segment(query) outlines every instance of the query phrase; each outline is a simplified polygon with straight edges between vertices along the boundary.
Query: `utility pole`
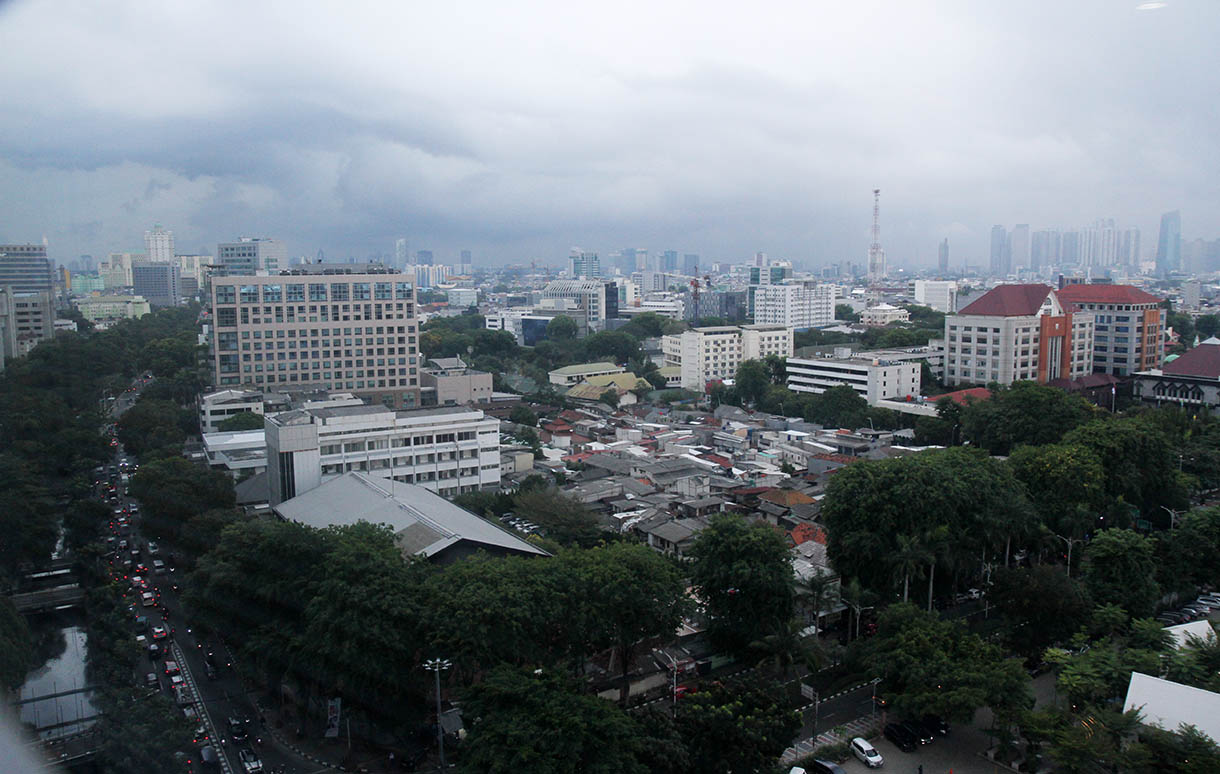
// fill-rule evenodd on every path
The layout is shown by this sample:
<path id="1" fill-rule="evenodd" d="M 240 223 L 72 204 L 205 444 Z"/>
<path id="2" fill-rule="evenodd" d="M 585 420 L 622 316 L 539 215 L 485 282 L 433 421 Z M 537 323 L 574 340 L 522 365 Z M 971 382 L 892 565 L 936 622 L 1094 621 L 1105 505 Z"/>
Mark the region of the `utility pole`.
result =
<path id="1" fill-rule="evenodd" d="M 423 665 L 426 670 L 433 671 L 435 675 L 436 707 L 437 734 L 440 768 L 446 769 L 443 741 L 443 729 L 441 720 L 440 672 L 448 669 L 453 665 L 450 660 L 434 658 L 425 661 Z"/>

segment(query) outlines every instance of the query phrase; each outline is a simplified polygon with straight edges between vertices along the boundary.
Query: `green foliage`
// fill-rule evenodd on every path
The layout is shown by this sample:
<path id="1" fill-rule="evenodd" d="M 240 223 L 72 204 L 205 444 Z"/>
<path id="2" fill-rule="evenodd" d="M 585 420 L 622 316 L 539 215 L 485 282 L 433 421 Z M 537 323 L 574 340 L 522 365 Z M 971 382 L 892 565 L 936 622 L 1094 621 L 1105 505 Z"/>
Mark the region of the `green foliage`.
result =
<path id="1" fill-rule="evenodd" d="M 1033 513 L 1020 485 L 1002 462 L 973 449 L 953 448 L 880 461 L 861 460 L 842 469 L 831 478 L 820 515 L 829 535 L 828 555 L 843 577 L 859 578 L 864 587 L 887 596 L 894 585 L 894 575 L 886 558 L 898 554 L 898 535 L 922 539 L 926 547 L 941 545 L 931 553 L 953 564 L 959 559 L 979 557 L 985 547 L 1001 549 L 1009 538 L 1033 532 Z M 930 538 L 940 529 L 951 538 L 948 543 Z"/>
<path id="2" fill-rule="evenodd" d="M 1213 314 L 1200 315 L 1195 321 L 1196 334 L 1202 339 L 1206 339 L 1215 336 L 1220 330 L 1220 316 Z"/>
<path id="3" fill-rule="evenodd" d="M 1030 499 L 1042 520 L 1053 532 L 1070 537 L 1080 537 L 1090 530 L 1104 501 L 1105 471 L 1099 457 L 1089 447 L 1066 444 L 1048 444 L 1041 446 L 1021 446 L 1012 451 L 1007 461 L 1015 477 L 1023 484 Z"/>
<path id="4" fill-rule="evenodd" d="M 1088 447 L 1104 462 L 1106 475 L 1105 492 L 1110 499 L 1121 499 L 1146 511 L 1154 510 L 1160 505 L 1183 507 L 1187 501 L 1185 489 L 1176 469 L 1176 459 L 1169 438 L 1151 422 L 1141 417 L 1100 420 L 1078 427 L 1063 437 L 1064 443 Z"/>
<path id="5" fill-rule="evenodd" d="M 1145 616 L 1152 613 L 1160 592 L 1156 578 L 1155 545 L 1152 540 L 1128 529 L 1110 529 L 1099 532 L 1085 549 L 1084 581 L 1091 598 L 1098 604 L 1114 603 L 1137 616 Z"/>
<path id="6" fill-rule="evenodd" d="M 848 304 L 835 304 L 835 319 L 841 321 L 852 323 L 858 323 L 860 319 L 860 314 L 854 311 L 852 306 Z"/>
<path id="7" fill-rule="evenodd" d="M 542 774 L 647 772 L 639 760 L 641 740 L 634 722 L 616 707 L 595 696 L 582 695 L 566 678 L 549 670 L 533 671 L 506 666 L 496 668 L 464 695 L 464 714 L 473 720 L 461 749 L 460 771 L 484 774 L 513 773 L 527 771 Z"/>
<path id="8" fill-rule="evenodd" d="M 770 381 L 769 373 L 767 367 L 761 360 L 745 360 L 740 363 L 737 369 L 735 377 L 735 386 L 737 393 L 745 403 L 757 403 L 765 394 Z"/>
<path id="9" fill-rule="evenodd" d="M 576 322 L 566 315 L 560 315 L 553 318 L 548 324 L 546 328 L 546 337 L 550 340 L 560 342 L 575 339 L 579 332 L 579 328 Z"/>
<path id="10" fill-rule="evenodd" d="M 145 510 L 144 527 L 152 536 L 175 540 L 190 519 L 208 510 L 234 508 L 235 496 L 232 479 L 221 472 L 195 464 L 181 457 L 169 457 L 143 464 L 131 481 L 130 490 L 143 504 Z"/>
<path id="11" fill-rule="evenodd" d="M 1214 583 L 1216 579 L 1216 568 L 1220 567 L 1220 508 L 1216 507 L 1192 511 L 1182 516 L 1176 527 L 1156 535 L 1158 576 L 1164 588 L 1170 590 L 1179 589 L 1191 584 L 1198 585 Z"/>
<path id="12" fill-rule="evenodd" d="M 1003 614 L 1008 625 L 1008 641 L 1016 651 L 1028 657 L 1039 654 L 1052 644 L 1066 641 L 1077 629 L 1090 610 L 1089 603 L 1080 581 L 1069 578 L 1062 568 L 1040 564 L 1029 568 L 1003 569 L 994 576 L 989 596 L 991 601 Z"/>
<path id="13" fill-rule="evenodd" d="M 189 410 L 181 408 L 173 401 L 142 398 L 136 404 L 124 413 L 117 423 L 117 435 L 127 451 L 140 457 L 180 455 L 186 438 L 197 430 L 195 415 Z"/>
<path id="14" fill-rule="evenodd" d="M 515 424 L 532 427 L 536 427 L 538 423 L 538 415 L 528 407 L 520 403 L 511 410 L 508 420 Z"/>
<path id="15" fill-rule="evenodd" d="M 217 429 L 222 432 L 228 432 L 252 430 L 262 430 L 264 427 L 264 420 L 263 416 L 249 411 L 245 411 L 229 417 L 217 424 Z"/>
<path id="16" fill-rule="evenodd" d="M 764 525 L 746 522 L 738 516 L 721 515 L 713 518 L 711 525 L 699 535 L 691 551 L 691 580 L 710 617 L 708 629 L 714 641 L 731 652 L 741 655 L 748 654 L 750 643 L 777 631 L 791 620 L 794 607 L 793 575 L 788 546 L 783 536 Z"/>
<path id="17" fill-rule="evenodd" d="M 930 713 L 960 721 L 969 721 L 979 707 L 989 706 L 998 714 L 1014 714 L 1033 705 L 1030 681 L 1019 660 L 1008 658 L 1000 648 L 965 630 L 961 625 L 918 610 L 913 605 L 899 604 L 887 608 L 879 619 L 877 635 L 870 641 L 864 661 L 870 670 L 881 677 L 887 692 L 893 695 L 895 709 L 903 715 L 914 716 Z"/>
<path id="18" fill-rule="evenodd" d="M 1140 741 L 1149 758 L 1142 771 L 1149 772 L 1177 772 L 1181 774 L 1206 774 L 1220 770 L 1220 749 L 1215 741 L 1192 725 L 1186 725 L 1175 733 L 1150 726 L 1140 729 Z"/>
<path id="19" fill-rule="evenodd" d="M 775 765 L 800 728 L 800 714 L 786 707 L 775 692 L 765 690 L 760 686 L 713 684 L 709 688 L 684 699 L 678 707 L 676 726 L 686 743 L 692 772 L 745 772 L 764 771 Z"/>
<path id="20" fill-rule="evenodd" d="M 599 397 L 599 401 L 614 409 L 618 408 L 620 400 L 617 392 L 613 389 L 606 389 Z"/>
<path id="21" fill-rule="evenodd" d="M 23 616 L 16 609 L 6 596 L 0 599 L 0 685 L 9 691 L 14 691 L 22 685 L 29 669 L 33 664 L 33 650 L 30 631 Z"/>
<path id="22" fill-rule="evenodd" d="M 614 331 L 601 331 L 587 337 L 584 343 L 587 355 L 594 358 L 607 359 L 616 363 L 626 363 L 640 353 L 640 346 L 638 340 L 629 333 L 619 330 Z"/>
<path id="23" fill-rule="evenodd" d="M 1014 448 L 1022 444 L 1037 445 L 1056 443 L 1068 432 L 1088 422 L 1095 414 L 1096 409 L 1081 397 L 1069 394 L 1061 390 L 1023 380 L 1007 388 L 1001 387 L 993 388 L 991 400 L 973 402 L 962 413 L 962 429 L 964 438 L 996 455 L 1007 455 Z"/>
<path id="24" fill-rule="evenodd" d="M 910 312 L 910 324 L 919 328 L 937 330 L 943 333 L 946 314 L 930 307 L 914 304 L 904 306 Z"/>
<path id="25" fill-rule="evenodd" d="M 592 512 L 579 500 L 554 488 L 520 491 L 515 498 L 515 510 L 518 515 L 540 526 L 547 536 L 563 545 L 593 546 L 604 536 Z"/>

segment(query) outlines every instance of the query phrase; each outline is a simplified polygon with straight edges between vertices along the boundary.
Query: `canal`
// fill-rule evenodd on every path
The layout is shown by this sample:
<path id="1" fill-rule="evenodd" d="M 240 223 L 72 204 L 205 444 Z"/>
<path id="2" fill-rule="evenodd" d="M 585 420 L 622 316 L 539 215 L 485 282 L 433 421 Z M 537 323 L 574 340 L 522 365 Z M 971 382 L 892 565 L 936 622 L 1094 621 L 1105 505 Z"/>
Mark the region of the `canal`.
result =
<path id="1" fill-rule="evenodd" d="M 90 686 L 86 677 L 87 647 L 88 641 L 83 613 L 76 609 L 31 615 L 28 620 L 35 645 L 35 662 L 38 666 L 30 670 L 17 698 L 22 724 L 44 740 L 75 734 L 89 728 L 98 712 L 91 700 L 91 692 L 82 690 Z"/>

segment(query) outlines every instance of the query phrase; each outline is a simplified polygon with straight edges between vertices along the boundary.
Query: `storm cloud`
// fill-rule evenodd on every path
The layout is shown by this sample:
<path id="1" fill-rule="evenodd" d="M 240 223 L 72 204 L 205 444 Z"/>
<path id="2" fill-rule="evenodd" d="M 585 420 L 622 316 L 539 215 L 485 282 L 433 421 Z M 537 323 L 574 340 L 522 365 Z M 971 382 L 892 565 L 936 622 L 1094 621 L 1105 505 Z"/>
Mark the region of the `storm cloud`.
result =
<path id="1" fill-rule="evenodd" d="M 883 241 L 895 265 L 929 265 L 943 236 L 951 237 L 954 264 L 981 260 L 991 223 L 1071 227 L 1105 217 L 1142 228 L 1152 244 L 1160 212 L 1181 208 L 1185 238 L 1220 236 L 1219 68 L 1214 50 L 1220 7 L 1208 0 L 1175 0 L 1154 11 L 1137 10 L 1136 0 L 1063 2 L 617 3 L 590 9 L 579 3 L 52 2 L 21 0 L 0 5 L 0 96 L 0 241 L 36 241 L 46 236 L 56 259 L 142 248 L 142 233 L 156 221 L 175 231 L 180 252 L 203 250 L 242 234 L 285 239 L 292 254 L 356 257 L 392 252 L 397 236 L 449 260 L 463 247 L 489 262 L 560 259 L 573 244 L 606 251 L 629 246 L 697 252 L 712 259 L 737 259 L 759 250 L 809 265 L 865 258 L 873 187 L 883 190 Z"/>

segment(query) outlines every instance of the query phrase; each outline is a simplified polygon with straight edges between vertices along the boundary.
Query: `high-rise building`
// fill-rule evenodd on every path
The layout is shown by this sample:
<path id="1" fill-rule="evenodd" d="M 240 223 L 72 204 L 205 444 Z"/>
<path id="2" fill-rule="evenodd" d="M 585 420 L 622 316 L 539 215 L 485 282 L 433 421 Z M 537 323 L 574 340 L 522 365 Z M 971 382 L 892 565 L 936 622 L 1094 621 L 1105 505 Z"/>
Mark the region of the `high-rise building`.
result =
<path id="1" fill-rule="evenodd" d="M 792 328 L 779 325 L 756 324 L 741 326 L 720 326 L 695 328 L 678 335 L 666 335 L 661 339 L 666 366 L 676 366 L 681 368 L 681 383 L 684 388 L 702 391 L 710 381 L 734 378 L 738 367 L 743 360 L 762 359 L 773 354 L 782 358 L 793 357 L 794 333 Z"/>
<path id="2" fill-rule="evenodd" d="M 433 265 L 434 261 L 434 255 L 432 250 L 421 250 L 416 252 L 416 265 Z"/>
<path id="3" fill-rule="evenodd" d="M 1060 265 L 1069 266 L 1079 265 L 1080 261 L 1080 250 L 1081 236 L 1079 230 L 1073 230 L 1062 233 L 1060 259 Z"/>
<path id="4" fill-rule="evenodd" d="M 569 300 L 582 310 L 587 320 L 589 330 L 598 331 L 605 329 L 605 320 L 618 318 L 618 286 L 614 281 L 595 279 L 564 279 L 550 282 L 543 290 L 542 297 L 543 301 Z"/>
<path id="5" fill-rule="evenodd" d="M 8 286 L 13 293 L 35 293 L 44 292 L 51 296 L 54 295 L 53 270 L 44 244 L 16 244 L 4 245 L 0 244 L 0 286 Z"/>
<path id="6" fill-rule="evenodd" d="M 276 276 L 213 277 L 211 292 L 214 328 L 211 350 L 213 382 L 217 387 L 248 386 L 260 389 L 318 389 L 347 391 L 394 408 L 419 406 L 418 321 L 414 277 L 380 265 L 309 264 Z"/>
<path id="7" fill-rule="evenodd" d="M 916 302 L 941 312 L 950 313 L 955 312 L 957 295 L 957 283 L 953 281 L 940 281 L 916 280 L 914 284 L 914 295 Z"/>
<path id="8" fill-rule="evenodd" d="M 132 266 L 133 293 L 144 298 L 154 307 L 175 306 L 181 302 L 180 278 L 178 265 L 171 263 L 137 263 Z"/>
<path id="9" fill-rule="evenodd" d="M 1016 224 L 1009 236 L 1010 246 L 1010 271 L 1016 271 L 1022 269 L 1029 269 L 1031 265 L 1031 255 L 1030 228 L 1028 224 Z"/>
<path id="10" fill-rule="evenodd" d="M 659 268 L 660 272 L 675 273 L 678 271 L 678 255 L 677 251 L 671 250 L 667 250 L 662 253 L 661 260 L 661 264 Z"/>
<path id="11" fill-rule="evenodd" d="M 1094 314 L 1095 328 L 1092 367 L 1093 372 L 1124 376 L 1132 375 L 1139 371 L 1160 367 L 1163 356 L 1164 333 L 1159 298 L 1132 286 L 1119 284 L 1070 284 L 1057 291 L 1058 300 L 1065 305 L 1074 305 L 1075 309 Z"/>
<path id="12" fill-rule="evenodd" d="M 949 263 L 949 243 L 947 237 L 939 244 L 938 257 L 938 269 L 942 274 L 947 272 Z"/>
<path id="13" fill-rule="evenodd" d="M 1030 269 L 1036 271 L 1060 265 L 1061 261 L 1061 235 L 1058 231 L 1050 229 L 1036 231 L 1031 238 L 1031 248 Z"/>
<path id="14" fill-rule="evenodd" d="M 147 260 L 153 263 L 172 263 L 175 253 L 175 249 L 173 232 L 163 228 L 160 224 L 155 224 L 154 228 L 144 233 L 145 251 Z"/>
<path id="15" fill-rule="evenodd" d="M 569 271 L 572 278 L 577 279 L 593 279 L 601 276 L 600 260 L 597 253 L 583 251 L 579 248 L 572 248 L 569 258 Z"/>
<path id="16" fill-rule="evenodd" d="M 835 292 L 837 286 L 810 282 L 801 284 L 773 285 L 760 285 L 754 289 L 754 323 L 780 325 L 799 330 L 830 325 L 834 322 Z"/>
<path id="17" fill-rule="evenodd" d="M 2 361 L 24 356 L 40 343 L 53 337 L 55 314 L 51 291 L 45 290 L 34 292 L 16 292 L 13 286 L 0 286 L 0 372 L 4 367 Z"/>
<path id="18" fill-rule="evenodd" d="M 242 237 L 236 242 L 218 244 L 217 254 L 218 274 L 229 276 L 239 275 L 248 276 L 263 273 L 274 273 L 288 266 L 286 247 L 284 243 L 275 239 Z"/>
<path id="19" fill-rule="evenodd" d="M 467 275 L 471 274 L 473 269 L 472 260 L 472 250 L 465 249 L 460 251 L 460 258 L 458 268 L 458 274 Z"/>
<path id="20" fill-rule="evenodd" d="M 698 254 L 684 254 L 683 259 L 682 273 L 688 276 L 695 276 L 699 275 L 700 257 Z"/>
<path id="21" fill-rule="evenodd" d="M 1181 226 L 1180 211 L 1176 210 L 1162 215 L 1160 227 L 1156 257 L 1156 271 L 1159 276 L 1165 277 L 1171 273 L 1182 269 L 1181 256 Z"/>
<path id="22" fill-rule="evenodd" d="M 398 238 L 395 242 L 395 267 L 400 269 L 410 263 L 408 246 L 408 242 L 406 238 Z"/>
<path id="23" fill-rule="evenodd" d="M 1129 227 L 1120 233 L 1118 248 L 1117 264 L 1123 266 L 1138 270 L 1140 262 L 1140 230 L 1136 227 Z"/>
<path id="24" fill-rule="evenodd" d="M 1009 241 L 1007 231 L 1003 225 L 994 225 L 991 231 L 990 254 L 990 272 L 991 276 L 1004 277 L 1010 273 L 1010 264 Z"/>

